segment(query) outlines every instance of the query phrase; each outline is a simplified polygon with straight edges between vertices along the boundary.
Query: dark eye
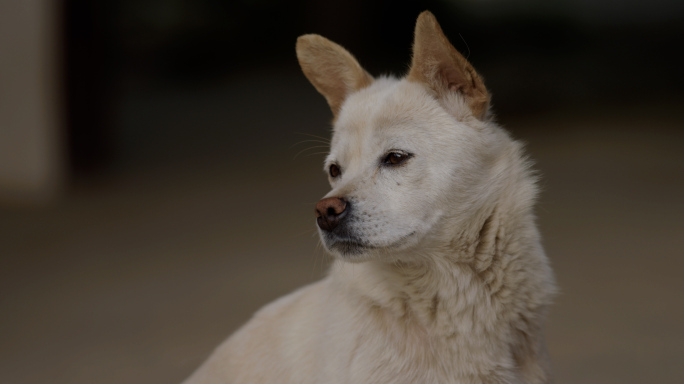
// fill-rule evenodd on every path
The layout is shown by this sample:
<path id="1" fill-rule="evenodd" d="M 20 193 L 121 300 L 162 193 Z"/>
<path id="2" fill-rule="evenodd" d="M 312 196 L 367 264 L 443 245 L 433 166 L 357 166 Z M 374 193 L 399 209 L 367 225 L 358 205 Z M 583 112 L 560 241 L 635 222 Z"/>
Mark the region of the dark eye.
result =
<path id="1" fill-rule="evenodd" d="M 407 160 L 410 156 L 409 154 L 398 152 L 391 152 L 383 159 L 383 164 L 390 165 L 398 165 L 402 163 Z"/>
<path id="2" fill-rule="evenodd" d="M 329 168 L 329 173 L 332 178 L 335 178 L 339 176 L 341 172 L 339 167 L 335 164 L 331 164 Z"/>

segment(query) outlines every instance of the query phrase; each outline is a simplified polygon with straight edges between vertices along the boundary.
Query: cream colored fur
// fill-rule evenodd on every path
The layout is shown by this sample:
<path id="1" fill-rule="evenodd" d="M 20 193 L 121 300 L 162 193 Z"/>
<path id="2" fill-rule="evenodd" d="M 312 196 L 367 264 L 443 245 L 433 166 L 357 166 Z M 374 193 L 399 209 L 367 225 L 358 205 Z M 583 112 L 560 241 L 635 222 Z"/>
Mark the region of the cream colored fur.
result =
<path id="1" fill-rule="evenodd" d="M 346 226 L 356 245 L 349 253 L 335 246 L 336 239 L 321 233 L 325 245 L 337 257 L 326 279 L 303 288 L 264 307 L 246 325 L 236 332 L 187 380 L 186 384 L 231 383 L 551 383 L 548 359 L 542 331 L 545 315 L 554 291 L 553 276 L 540 243 L 532 208 L 536 194 L 535 179 L 520 145 L 487 117 L 488 94 L 481 79 L 462 56 L 436 54 L 415 48 L 411 74 L 404 79 L 386 78 L 372 79 L 344 49 L 320 36 L 306 35 L 298 41 L 298 56 L 306 75 L 329 102 L 335 116 L 333 139 L 325 170 L 333 163 L 340 167 L 341 175 L 331 179 L 332 191 L 326 196 L 344 196 L 351 204 Z M 418 21 L 415 46 L 443 35 L 432 14 L 422 13 Z M 382 157 L 393 151 L 403 151 L 413 156 L 398 166 L 383 166 Z M 445 37 L 436 50 L 454 50 Z"/>

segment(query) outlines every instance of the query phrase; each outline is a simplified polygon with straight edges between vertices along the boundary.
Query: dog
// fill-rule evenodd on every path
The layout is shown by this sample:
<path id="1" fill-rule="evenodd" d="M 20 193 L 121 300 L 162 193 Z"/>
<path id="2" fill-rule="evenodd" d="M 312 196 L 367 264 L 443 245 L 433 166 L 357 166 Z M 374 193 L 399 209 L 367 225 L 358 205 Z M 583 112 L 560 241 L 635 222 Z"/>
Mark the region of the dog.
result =
<path id="1" fill-rule="evenodd" d="M 318 35 L 299 36 L 295 51 L 304 74 L 327 101 L 334 115 L 332 143 L 325 167 L 332 189 L 314 208 L 321 241 L 335 259 L 326 278 L 268 304 L 220 346 L 185 384 L 237 383 L 548 383 L 552 381 L 542 325 L 556 288 L 553 275 L 541 244 L 532 208 L 537 194 L 536 179 L 521 145 L 493 121 L 490 111 L 490 95 L 473 66 L 451 45 L 432 13 L 425 11 L 417 19 L 410 70 L 404 78 L 370 76 L 346 49 Z"/>

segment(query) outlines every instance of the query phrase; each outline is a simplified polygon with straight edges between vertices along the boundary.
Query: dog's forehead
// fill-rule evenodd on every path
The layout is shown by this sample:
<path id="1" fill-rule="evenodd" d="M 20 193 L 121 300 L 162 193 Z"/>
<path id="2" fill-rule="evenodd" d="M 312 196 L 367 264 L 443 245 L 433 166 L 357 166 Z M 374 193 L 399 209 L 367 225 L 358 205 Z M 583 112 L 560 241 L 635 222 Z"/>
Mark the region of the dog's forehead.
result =
<path id="1" fill-rule="evenodd" d="M 372 85 L 353 94 L 345 101 L 334 124 L 331 151 L 326 163 L 334 162 L 347 163 L 355 159 L 362 162 L 367 162 L 367 158 L 381 156 L 381 152 L 396 149 L 417 150 L 419 146 L 429 146 L 436 140 L 449 139 L 460 131 L 456 120 L 444 109 L 425 85 L 404 79 L 400 80 L 392 78 L 378 78 Z"/>
<path id="2" fill-rule="evenodd" d="M 386 140 L 391 137 L 412 133 L 395 128 L 415 125 L 416 121 L 426 122 L 426 115 L 435 114 L 439 108 L 436 102 L 420 84 L 389 78 L 379 78 L 371 86 L 353 94 L 346 100 L 334 125 L 333 134 L 333 145 L 343 142 L 351 146 L 374 140 Z"/>

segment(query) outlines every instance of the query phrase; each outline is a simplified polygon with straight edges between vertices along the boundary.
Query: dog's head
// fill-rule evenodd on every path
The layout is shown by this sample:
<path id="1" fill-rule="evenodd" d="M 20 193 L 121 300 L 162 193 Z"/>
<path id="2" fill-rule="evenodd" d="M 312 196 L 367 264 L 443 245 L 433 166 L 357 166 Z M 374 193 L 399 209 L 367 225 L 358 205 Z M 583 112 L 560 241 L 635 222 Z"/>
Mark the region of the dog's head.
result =
<path id="1" fill-rule="evenodd" d="M 324 166 L 333 189 L 316 205 L 316 217 L 321 237 L 327 249 L 344 260 L 357 261 L 381 258 L 393 258 L 417 247 L 439 247 L 450 236 L 457 222 L 465 220 L 478 210 L 488 190 L 497 152 L 502 141 L 502 133 L 488 124 L 489 95 L 482 80 L 470 64 L 449 42 L 432 14 L 424 11 L 419 17 L 416 26 L 411 69 L 404 79 L 372 78 L 344 48 L 318 35 L 304 35 L 297 40 L 297 55 L 304 74 L 327 100 L 335 117 L 331 149 Z"/>

